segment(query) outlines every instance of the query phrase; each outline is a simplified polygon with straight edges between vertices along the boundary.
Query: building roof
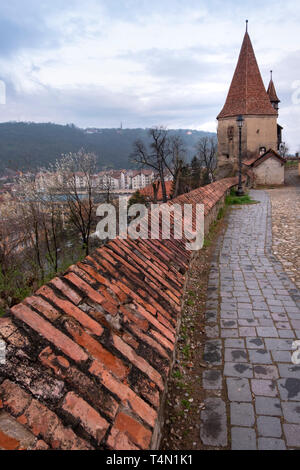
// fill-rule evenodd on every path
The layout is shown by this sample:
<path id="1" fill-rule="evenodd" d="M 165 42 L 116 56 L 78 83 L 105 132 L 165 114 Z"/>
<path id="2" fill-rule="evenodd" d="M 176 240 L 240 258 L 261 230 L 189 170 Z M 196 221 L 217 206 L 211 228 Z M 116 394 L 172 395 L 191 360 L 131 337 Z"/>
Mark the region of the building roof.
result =
<path id="1" fill-rule="evenodd" d="M 128 175 L 130 175 L 132 177 L 140 176 L 141 175 L 150 176 L 155 172 L 151 169 L 140 169 L 138 170 L 132 170 L 128 171 Z"/>
<path id="2" fill-rule="evenodd" d="M 280 103 L 280 101 L 278 97 L 276 92 L 274 83 L 272 79 L 273 78 L 271 78 L 267 91 L 267 93 L 271 102 Z"/>
<path id="3" fill-rule="evenodd" d="M 148 449 L 156 444 L 168 376 L 173 359 L 186 275 L 193 252 L 186 250 L 185 241 L 172 238 L 170 240 L 116 239 L 97 250 L 83 261 L 70 267 L 65 274 L 54 279 L 20 304 L 12 308 L 10 313 L 0 320 L 0 339 L 6 343 L 6 364 L 0 366 L 0 449 L 94 449 L 129 450 Z M 230 188 L 238 183 L 236 177 L 221 180 L 178 197 L 168 204 L 203 204 L 206 216 Z"/>
<path id="4" fill-rule="evenodd" d="M 243 164 L 249 167 L 256 167 L 271 157 L 279 159 L 283 164 L 285 163 L 285 159 L 272 149 L 270 149 L 261 155 L 259 154 L 255 156 L 245 160 L 243 160 Z"/>
<path id="5" fill-rule="evenodd" d="M 153 199 L 154 197 L 154 192 L 152 184 L 151 184 L 140 190 L 140 193 L 146 197 L 150 198 L 148 199 Z M 172 192 L 173 182 L 174 181 L 165 181 L 166 192 L 167 194 L 168 200 L 170 197 Z M 157 200 L 159 201 L 163 200 L 163 197 L 161 184 L 159 184 L 159 187 L 157 196 Z"/>
<path id="6" fill-rule="evenodd" d="M 238 61 L 230 87 L 225 104 L 217 119 L 242 115 L 278 115 L 271 104 L 269 97 L 264 86 L 251 42 L 248 32 L 246 32 L 244 38 Z"/>

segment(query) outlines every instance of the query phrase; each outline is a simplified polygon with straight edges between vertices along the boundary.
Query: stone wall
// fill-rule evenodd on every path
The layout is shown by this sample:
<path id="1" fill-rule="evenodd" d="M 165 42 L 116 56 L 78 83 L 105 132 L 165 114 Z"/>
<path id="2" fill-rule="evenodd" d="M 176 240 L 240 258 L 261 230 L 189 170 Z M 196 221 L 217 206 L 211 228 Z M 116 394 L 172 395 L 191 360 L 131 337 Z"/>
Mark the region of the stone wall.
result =
<path id="1" fill-rule="evenodd" d="M 277 149 L 277 116 L 246 116 L 242 130 L 242 157 L 245 158 L 254 154 L 258 154 L 260 147 L 265 147 L 267 151 L 270 148 Z M 237 168 L 239 149 L 239 135 L 236 121 L 236 117 L 218 119 L 218 170 L 220 178 L 233 174 L 234 169 Z M 232 139 L 228 136 L 230 126 L 233 130 Z"/>
<path id="2" fill-rule="evenodd" d="M 185 240 L 136 240 L 119 238 L 110 242 L 79 263 L 70 267 L 65 274 L 54 279 L 20 304 L 12 308 L 10 313 L 0 320 L 0 339 L 6 343 L 6 365 L 0 365 L 0 449 L 86 449 L 135 450 L 159 447 L 167 380 L 173 363 L 187 271 L 196 254 L 185 249 Z M 227 193 L 237 183 L 236 178 L 227 178 L 179 197 L 168 204 L 204 204 L 206 232 L 215 219 Z"/>

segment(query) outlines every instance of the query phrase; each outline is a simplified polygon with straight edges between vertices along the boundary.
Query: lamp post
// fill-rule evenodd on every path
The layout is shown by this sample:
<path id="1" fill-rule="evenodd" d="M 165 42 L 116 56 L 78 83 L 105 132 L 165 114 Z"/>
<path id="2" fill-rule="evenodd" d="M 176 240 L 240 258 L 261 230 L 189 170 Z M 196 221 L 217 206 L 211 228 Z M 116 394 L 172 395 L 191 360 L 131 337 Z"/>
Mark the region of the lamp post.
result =
<path id="1" fill-rule="evenodd" d="M 244 119 L 242 115 L 239 115 L 237 118 L 237 123 L 239 131 L 239 174 L 237 195 L 239 196 L 243 196 L 244 194 L 242 186 L 242 128 L 244 123 Z"/>

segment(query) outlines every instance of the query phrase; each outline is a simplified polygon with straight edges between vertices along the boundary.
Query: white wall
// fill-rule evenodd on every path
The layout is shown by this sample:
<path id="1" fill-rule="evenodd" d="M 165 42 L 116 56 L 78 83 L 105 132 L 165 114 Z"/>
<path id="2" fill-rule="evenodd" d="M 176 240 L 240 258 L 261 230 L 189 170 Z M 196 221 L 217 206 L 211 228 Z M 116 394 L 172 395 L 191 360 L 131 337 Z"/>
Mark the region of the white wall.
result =
<path id="1" fill-rule="evenodd" d="M 256 177 L 255 183 L 257 184 L 269 185 L 273 184 L 278 185 L 284 184 L 284 167 L 278 159 L 271 157 L 259 165 L 258 167 L 254 168 L 254 173 Z"/>

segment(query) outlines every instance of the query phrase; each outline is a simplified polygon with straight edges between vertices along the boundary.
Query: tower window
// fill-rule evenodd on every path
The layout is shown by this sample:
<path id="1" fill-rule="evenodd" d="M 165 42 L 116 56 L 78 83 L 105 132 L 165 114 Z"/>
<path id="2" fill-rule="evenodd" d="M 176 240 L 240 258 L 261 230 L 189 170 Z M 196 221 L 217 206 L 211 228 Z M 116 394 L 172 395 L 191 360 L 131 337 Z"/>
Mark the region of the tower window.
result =
<path id="1" fill-rule="evenodd" d="M 227 133 L 227 134 L 229 140 L 233 140 L 234 134 L 234 126 L 228 126 Z"/>
<path id="2" fill-rule="evenodd" d="M 260 147 L 259 151 L 260 155 L 264 155 L 262 154 L 266 153 L 266 147 Z"/>

